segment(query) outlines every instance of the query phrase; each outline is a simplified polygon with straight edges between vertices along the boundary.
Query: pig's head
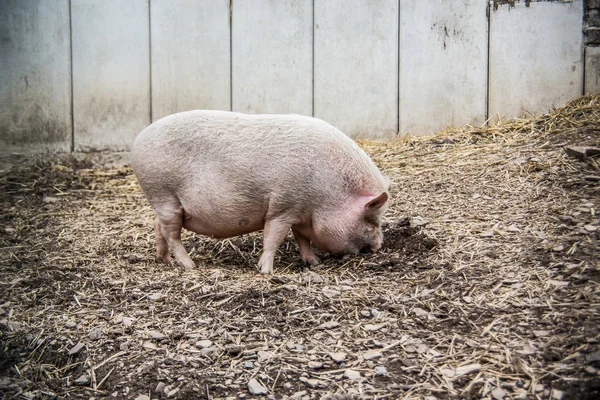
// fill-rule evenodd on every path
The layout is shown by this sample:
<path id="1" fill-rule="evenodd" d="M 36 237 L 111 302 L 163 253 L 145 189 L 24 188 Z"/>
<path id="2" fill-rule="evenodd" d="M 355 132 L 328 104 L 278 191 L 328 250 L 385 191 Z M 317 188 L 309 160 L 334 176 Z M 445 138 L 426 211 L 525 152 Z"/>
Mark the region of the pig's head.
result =
<path id="1" fill-rule="evenodd" d="M 333 209 L 328 208 L 315 214 L 313 221 L 313 234 L 311 240 L 319 248 L 333 254 L 356 254 L 360 252 L 369 251 L 375 252 L 381 247 L 383 240 L 383 235 L 381 227 L 381 219 L 387 208 L 388 193 L 384 192 L 379 194 L 363 193 L 352 197 L 345 204 Z"/>

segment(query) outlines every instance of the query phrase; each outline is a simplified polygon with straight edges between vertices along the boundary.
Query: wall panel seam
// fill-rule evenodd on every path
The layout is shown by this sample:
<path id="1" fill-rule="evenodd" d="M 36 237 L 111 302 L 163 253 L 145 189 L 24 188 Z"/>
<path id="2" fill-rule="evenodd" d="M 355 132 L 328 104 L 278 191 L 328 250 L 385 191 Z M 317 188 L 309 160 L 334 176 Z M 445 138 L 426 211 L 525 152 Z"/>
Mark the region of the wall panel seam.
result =
<path id="1" fill-rule="evenodd" d="M 71 10 L 72 6 L 72 1 L 68 0 L 69 29 L 69 57 L 70 89 L 69 93 L 70 99 L 70 126 L 71 130 L 70 134 L 71 138 L 70 143 L 70 152 L 75 152 L 75 136 L 74 113 L 74 89 L 73 66 L 73 39 L 72 18 L 72 14 Z"/>
<path id="2" fill-rule="evenodd" d="M 230 111 L 233 111 L 233 25 L 233 0 L 229 0 L 229 49 L 229 67 L 230 76 L 229 87 L 230 103 L 229 105 Z"/>
<path id="3" fill-rule="evenodd" d="M 149 54 L 148 52 L 149 62 L 149 123 L 153 123 L 153 89 L 152 58 L 152 32 L 151 8 L 152 0 L 148 0 L 148 46 Z"/>
<path id="4" fill-rule="evenodd" d="M 315 0 L 312 0 L 312 57 L 311 84 L 312 85 L 311 90 L 311 116 L 314 117 L 315 115 Z"/>
<path id="5" fill-rule="evenodd" d="M 396 136 L 400 136 L 400 58 L 401 54 L 400 47 L 400 35 L 401 25 L 400 27 L 401 19 L 400 15 L 401 11 L 401 0 L 398 0 L 398 4 L 397 8 L 398 12 L 397 19 L 397 43 L 396 50 L 397 54 L 396 61 L 397 59 L 396 69 L 396 73 L 397 79 L 396 84 L 397 96 L 396 103 L 397 123 Z"/>
<path id="6" fill-rule="evenodd" d="M 489 125 L 490 113 L 490 76 L 491 54 L 491 23 L 492 13 L 491 0 L 489 0 L 486 8 L 487 28 L 487 49 L 486 72 L 486 80 L 485 113 L 485 125 Z"/>

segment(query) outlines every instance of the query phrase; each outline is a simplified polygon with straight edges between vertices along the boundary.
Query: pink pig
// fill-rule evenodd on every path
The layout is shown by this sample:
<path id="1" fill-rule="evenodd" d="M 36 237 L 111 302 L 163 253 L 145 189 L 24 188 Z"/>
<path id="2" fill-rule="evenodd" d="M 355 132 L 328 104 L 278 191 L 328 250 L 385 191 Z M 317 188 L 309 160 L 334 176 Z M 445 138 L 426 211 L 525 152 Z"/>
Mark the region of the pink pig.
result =
<path id="1" fill-rule="evenodd" d="M 215 238 L 226 238 L 264 229 L 263 250 L 259 263 L 261 273 L 272 274 L 275 252 L 291 228 L 304 261 L 314 265 L 320 262 L 310 244 L 333 254 L 354 253 L 364 250 L 378 251 L 382 244 L 381 218 L 387 207 L 389 183 L 366 153 L 352 140 L 340 131 L 322 120 L 296 115 L 249 115 L 231 112 L 197 110 L 170 115 L 151 124 L 136 137 L 132 151 L 132 166 L 143 191 L 158 215 L 155 221 L 157 258 L 172 266 L 169 247 L 176 260 L 186 268 L 196 267 L 181 242 L 181 228 Z"/>

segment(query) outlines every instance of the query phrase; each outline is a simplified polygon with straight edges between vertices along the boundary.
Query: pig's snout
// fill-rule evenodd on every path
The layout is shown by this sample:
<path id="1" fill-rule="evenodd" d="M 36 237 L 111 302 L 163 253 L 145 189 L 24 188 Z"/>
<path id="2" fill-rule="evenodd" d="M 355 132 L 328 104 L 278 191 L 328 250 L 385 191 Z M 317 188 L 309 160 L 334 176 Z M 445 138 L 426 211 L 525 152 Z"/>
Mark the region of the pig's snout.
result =
<path id="1" fill-rule="evenodd" d="M 354 254 L 376 252 L 382 247 L 383 241 L 383 235 L 380 233 L 375 235 L 371 235 L 365 234 L 364 241 L 348 246 L 346 250 L 346 253 Z"/>
<path id="2" fill-rule="evenodd" d="M 355 249 L 355 251 L 349 251 L 354 254 L 361 253 L 374 253 L 378 251 L 382 246 L 382 242 L 380 241 L 373 241 L 375 242 L 365 244 L 359 249 Z"/>
<path id="3" fill-rule="evenodd" d="M 361 250 L 361 253 L 365 253 L 370 252 L 374 253 L 378 251 L 382 246 L 381 247 L 381 243 L 373 243 L 369 245 L 365 245 Z"/>
<path id="4" fill-rule="evenodd" d="M 376 252 L 382 247 L 383 243 L 383 235 L 381 234 L 379 234 L 368 247 L 369 247 L 371 252 L 375 253 Z"/>

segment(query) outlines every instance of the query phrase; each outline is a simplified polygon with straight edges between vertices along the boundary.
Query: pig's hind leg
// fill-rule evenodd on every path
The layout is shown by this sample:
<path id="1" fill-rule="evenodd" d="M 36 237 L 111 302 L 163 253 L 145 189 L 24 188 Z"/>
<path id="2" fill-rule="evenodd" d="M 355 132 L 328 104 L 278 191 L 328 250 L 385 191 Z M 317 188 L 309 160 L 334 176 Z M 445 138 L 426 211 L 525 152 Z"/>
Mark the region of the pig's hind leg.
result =
<path id="1" fill-rule="evenodd" d="M 195 268 L 196 266 L 187 253 L 181 239 L 181 231 L 183 224 L 183 210 L 181 206 L 175 207 L 171 205 L 156 210 L 158 214 L 157 221 L 155 225 L 156 229 L 160 229 L 160 239 L 157 234 L 157 256 L 168 264 L 170 260 L 168 253 L 168 247 L 172 250 L 175 258 L 184 268 L 189 269 Z M 169 246 L 165 249 L 165 244 Z"/>
<path id="2" fill-rule="evenodd" d="M 155 229 L 156 251 L 156 259 L 165 263 L 166 264 L 171 266 L 173 263 L 169 253 L 169 249 L 167 241 L 163 235 L 162 231 L 162 227 L 158 216 L 155 220 Z"/>

